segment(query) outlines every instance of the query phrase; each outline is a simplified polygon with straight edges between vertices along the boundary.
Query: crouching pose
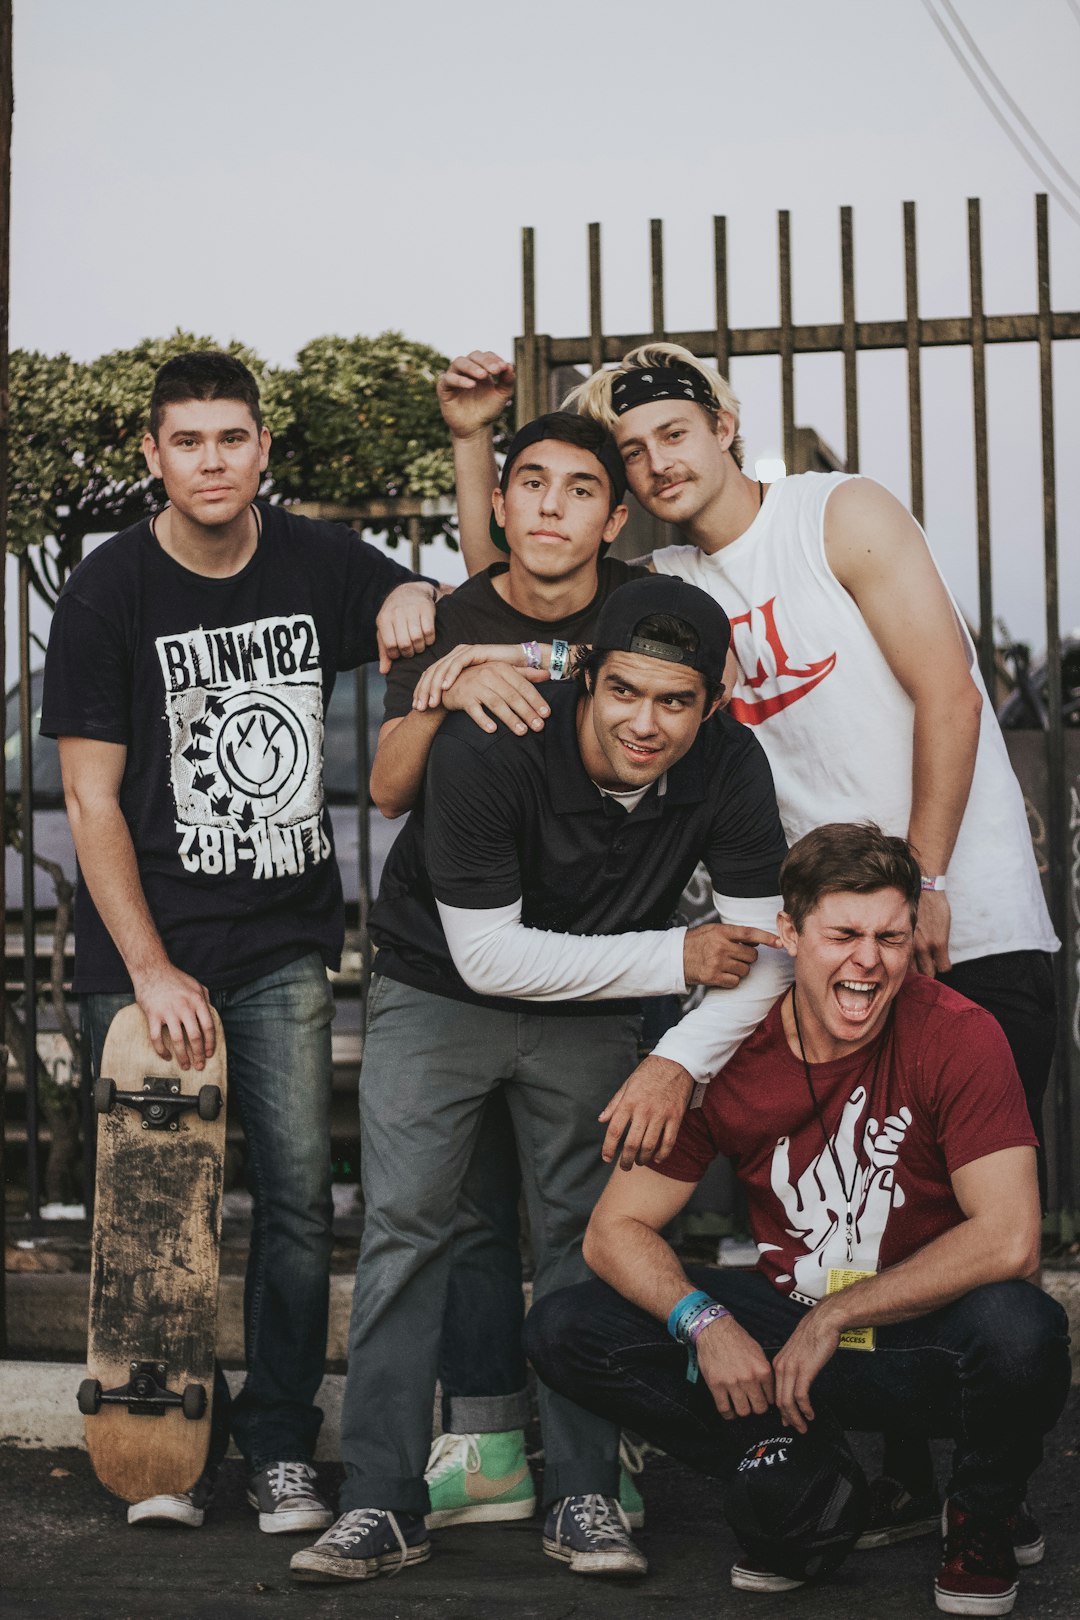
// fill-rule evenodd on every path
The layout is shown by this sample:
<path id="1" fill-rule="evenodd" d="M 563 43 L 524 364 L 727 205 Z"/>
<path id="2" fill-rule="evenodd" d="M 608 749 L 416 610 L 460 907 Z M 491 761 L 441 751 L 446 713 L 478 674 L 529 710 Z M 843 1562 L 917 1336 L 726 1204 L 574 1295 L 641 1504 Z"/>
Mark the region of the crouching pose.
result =
<path id="1" fill-rule="evenodd" d="M 585 1258 L 599 1279 L 539 1301 L 527 1321 L 527 1348 L 543 1381 L 580 1404 L 632 1428 L 694 1467 L 729 1480 L 732 1526 L 748 1555 L 733 1567 L 732 1583 L 743 1590 L 781 1591 L 836 1563 L 859 1534 L 858 1482 L 837 1436 L 839 1428 L 878 1430 L 890 1424 L 957 1442 L 944 1513 L 945 1552 L 934 1588 L 939 1610 L 995 1616 L 1011 1611 L 1018 1586 L 1012 1521 L 1068 1390 L 1069 1364 L 1064 1311 L 1026 1278 L 1038 1265 L 1040 1224 L 1034 1136 L 1006 1039 L 991 1016 L 937 981 L 910 972 L 921 872 L 906 842 L 871 827 L 830 823 L 794 845 L 781 870 L 780 934 L 794 965 L 794 985 L 732 1058 L 698 1110 L 688 1114 L 667 1160 L 612 1177 L 586 1232 Z M 760 1259 L 753 1273 L 683 1267 L 660 1235 L 719 1151 L 733 1156 L 746 1191 Z M 805 1513 L 807 1478 L 817 1479 L 817 1511 Z M 821 1470 L 832 1466 L 837 1490 L 821 1489 Z M 751 1483 L 769 1473 L 767 1492 Z"/>

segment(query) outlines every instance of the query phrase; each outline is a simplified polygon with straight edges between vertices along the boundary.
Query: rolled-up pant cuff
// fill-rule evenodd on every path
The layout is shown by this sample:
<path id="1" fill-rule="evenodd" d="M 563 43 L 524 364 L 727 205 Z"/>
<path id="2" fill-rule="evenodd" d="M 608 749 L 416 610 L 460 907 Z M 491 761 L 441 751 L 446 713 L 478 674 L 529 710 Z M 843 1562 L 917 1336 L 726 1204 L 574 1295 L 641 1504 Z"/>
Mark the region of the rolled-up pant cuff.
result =
<path id="1" fill-rule="evenodd" d="M 542 1504 L 545 1509 L 565 1497 L 592 1494 L 617 1497 L 619 1488 L 619 1463 L 599 1457 L 580 1457 L 545 1466 L 542 1491 Z"/>
<path id="2" fill-rule="evenodd" d="M 343 1513 L 358 1508 L 377 1508 L 422 1517 L 430 1511 L 429 1494 L 424 1480 L 367 1474 L 347 1466 L 346 1477 L 339 1497 L 339 1511 Z"/>
<path id="3" fill-rule="evenodd" d="M 457 1434 L 503 1433 L 526 1428 L 531 1416 L 528 1389 L 522 1389 L 512 1394 L 470 1396 L 450 1395 L 444 1398 L 444 1427 L 447 1432 Z"/>

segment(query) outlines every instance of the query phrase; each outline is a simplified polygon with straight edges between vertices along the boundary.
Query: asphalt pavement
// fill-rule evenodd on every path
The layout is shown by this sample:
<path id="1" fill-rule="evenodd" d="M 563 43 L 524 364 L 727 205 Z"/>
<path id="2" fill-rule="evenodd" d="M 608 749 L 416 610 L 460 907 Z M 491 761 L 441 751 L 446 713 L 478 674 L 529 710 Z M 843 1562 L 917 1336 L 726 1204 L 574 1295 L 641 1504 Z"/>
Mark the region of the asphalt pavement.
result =
<path id="1" fill-rule="evenodd" d="M 647 1527 L 638 1537 L 652 1568 L 640 1581 L 575 1576 L 540 1552 L 540 1522 L 458 1527 L 434 1533 L 432 1560 L 395 1577 L 334 1586 L 294 1585 L 287 1570 L 291 1553 L 313 1537 L 261 1535 L 245 1499 L 241 1464 L 227 1463 L 203 1529 L 127 1527 L 122 1506 L 96 1484 L 85 1452 L 0 1449 L 0 1611 L 6 1620 L 267 1620 L 345 1620 L 511 1620 L 724 1620 L 906 1620 L 935 1614 L 932 1592 L 937 1543 L 930 1537 L 880 1551 L 854 1554 L 830 1580 L 784 1595 L 760 1596 L 732 1591 L 728 1574 L 737 1547 L 720 1518 L 718 1487 L 665 1458 L 649 1458 L 641 1483 L 647 1506 Z M 1047 1445 L 1047 1456 L 1030 1496 L 1048 1538 L 1047 1556 L 1040 1566 L 1023 1572 L 1015 1615 L 1080 1620 L 1080 1389 L 1074 1389 L 1067 1412 Z M 337 1486 L 341 1469 L 328 1464 L 320 1473 L 328 1490 Z M 856 1442 L 867 1464 L 872 1460 L 871 1442 Z"/>

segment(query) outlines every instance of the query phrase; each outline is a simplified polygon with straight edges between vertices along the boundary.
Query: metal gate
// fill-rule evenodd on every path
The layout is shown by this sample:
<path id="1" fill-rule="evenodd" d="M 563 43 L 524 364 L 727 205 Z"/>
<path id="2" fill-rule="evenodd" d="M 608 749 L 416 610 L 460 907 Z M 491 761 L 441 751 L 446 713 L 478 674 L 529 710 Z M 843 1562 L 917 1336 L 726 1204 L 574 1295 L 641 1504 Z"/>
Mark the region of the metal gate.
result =
<path id="1" fill-rule="evenodd" d="M 665 320 L 663 222 L 650 224 L 651 324 L 645 331 L 609 335 L 603 325 L 600 225 L 588 225 L 588 334 L 557 338 L 537 331 L 535 237 L 531 227 L 523 231 L 523 334 L 515 341 L 518 425 L 556 406 L 565 388 L 559 371 L 617 363 L 629 349 L 659 338 L 677 342 L 728 375 L 731 359 L 758 356 L 778 357 L 784 460 L 790 470 L 806 464 L 805 431 L 796 427 L 796 356 L 834 353 L 842 357 L 846 471 L 860 471 L 858 354 L 892 349 L 906 354 L 911 509 L 921 524 L 924 517 L 923 397 L 921 359 L 924 349 L 959 346 L 970 351 L 979 613 L 975 638 L 981 671 L 991 694 L 996 686 L 987 417 L 987 347 L 997 343 L 1037 345 L 1039 364 L 1047 669 L 1044 726 L 1035 748 L 1025 733 L 1010 733 L 1013 759 L 1025 793 L 1051 914 L 1065 947 L 1058 957 L 1058 1039 L 1056 1065 L 1046 1115 L 1052 1232 L 1068 1243 L 1077 1235 L 1080 1145 L 1074 1125 L 1080 1110 L 1080 715 L 1067 728 L 1063 715 L 1062 643 L 1059 606 L 1053 359 L 1054 344 L 1080 337 L 1080 312 L 1055 312 L 1051 305 L 1047 198 L 1041 194 L 1034 200 L 1038 308 L 1027 314 L 989 315 L 985 313 L 980 202 L 968 200 L 969 311 L 954 317 L 925 319 L 920 316 L 915 203 L 903 204 L 904 310 L 896 320 L 858 321 L 856 314 L 853 210 L 840 209 L 841 322 L 797 325 L 793 318 L 791 224 L 788 210 L 778 214 L 777 255 L 779 325 L 736 328 L 729 326 L 727 220 L 719 215 L 713 221 L 714 312 L 710 323 L 693 330 L 667 331 Z"/>

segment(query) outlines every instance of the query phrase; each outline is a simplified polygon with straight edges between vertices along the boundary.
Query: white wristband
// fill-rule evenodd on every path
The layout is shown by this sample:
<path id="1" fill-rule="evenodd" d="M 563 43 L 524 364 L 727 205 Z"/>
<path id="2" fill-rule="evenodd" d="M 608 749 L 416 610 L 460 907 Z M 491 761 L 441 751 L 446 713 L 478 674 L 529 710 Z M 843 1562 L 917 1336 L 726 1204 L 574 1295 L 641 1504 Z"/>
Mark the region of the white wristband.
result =
<path id="1" fill-rule="evenodd" d="M 944 892 L 947 886 L 946 877 L 943 873 L 942 875 L 930 876 L 922 875 L 921 880 L 921 890 L 925 892 Z"/>

